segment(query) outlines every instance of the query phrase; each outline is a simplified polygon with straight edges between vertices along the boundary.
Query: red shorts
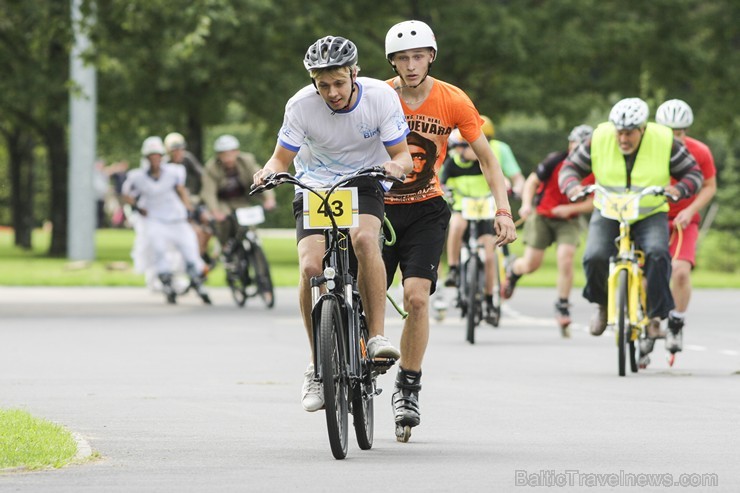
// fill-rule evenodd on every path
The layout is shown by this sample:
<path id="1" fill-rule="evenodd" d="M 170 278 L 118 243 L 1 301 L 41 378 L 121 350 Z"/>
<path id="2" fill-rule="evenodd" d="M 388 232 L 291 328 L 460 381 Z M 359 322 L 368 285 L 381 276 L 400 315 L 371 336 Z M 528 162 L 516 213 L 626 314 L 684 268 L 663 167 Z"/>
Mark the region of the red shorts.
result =
<path id="1" fill-rule="evenodd" d="M 681 230 L 680 234 L 671 221 L 669 225 L 670 229 L 669 251 L 672 259 L 684 260 L 690 263 L 692 267 L 695 267 L 696 246 L 699 230 L 698 223 L 692 222 L 685 228 Z M 678 255 L 675 254 L 678 249 Z"/>

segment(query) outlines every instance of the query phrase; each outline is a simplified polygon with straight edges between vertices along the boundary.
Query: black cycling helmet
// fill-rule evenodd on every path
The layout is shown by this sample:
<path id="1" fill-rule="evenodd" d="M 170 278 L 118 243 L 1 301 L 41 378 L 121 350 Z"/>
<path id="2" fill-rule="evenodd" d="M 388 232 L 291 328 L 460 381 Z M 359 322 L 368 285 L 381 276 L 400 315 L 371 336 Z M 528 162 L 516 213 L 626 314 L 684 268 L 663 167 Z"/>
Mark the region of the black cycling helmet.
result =
<path id="1" fill-rule="evenodd" d="M 304 58 L 304 66 L 308 71 L 325 68 L 334 67 L 350 67 L 356 64 L 358 59 L 358 52 L 355 44 L 345 38 L 337 36 L 325 36 L 312 44 L 308 49 Z"/>

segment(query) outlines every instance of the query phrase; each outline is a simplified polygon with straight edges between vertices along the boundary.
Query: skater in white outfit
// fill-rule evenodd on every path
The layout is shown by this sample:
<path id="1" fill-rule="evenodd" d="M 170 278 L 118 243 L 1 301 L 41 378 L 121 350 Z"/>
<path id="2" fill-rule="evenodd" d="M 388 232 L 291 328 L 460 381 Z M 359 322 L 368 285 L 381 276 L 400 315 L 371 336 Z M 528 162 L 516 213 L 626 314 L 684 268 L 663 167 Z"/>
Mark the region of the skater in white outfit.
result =
<path id="1" fill-rule="evenodd" d="M 188 222 L 192 209 L 185 183 L 186 173 L 183 165 L 163 163 L 163 158 L 166 153 L 162 140 L 158 137 L 147 137 L 142 146 L 142 167 L 129 171 L 123 185 L 122 196 L 138 215 L 137 221 L 137 239 L 134 251 L 135 263 L 138 270 L 146 271 L 151 268 L 156 274 L 169 303 L 175 303 L 178 292 L 173 284 L 174 268 L 170 252 L 175 249 L 183 258 L 186 272 L 190 279 L 190 283 L 185 290 L 193 287 L 206 304 L 210 304 L 210 299 L 203 286 L 204 263 L 200 256 L 196 235 Z"/>

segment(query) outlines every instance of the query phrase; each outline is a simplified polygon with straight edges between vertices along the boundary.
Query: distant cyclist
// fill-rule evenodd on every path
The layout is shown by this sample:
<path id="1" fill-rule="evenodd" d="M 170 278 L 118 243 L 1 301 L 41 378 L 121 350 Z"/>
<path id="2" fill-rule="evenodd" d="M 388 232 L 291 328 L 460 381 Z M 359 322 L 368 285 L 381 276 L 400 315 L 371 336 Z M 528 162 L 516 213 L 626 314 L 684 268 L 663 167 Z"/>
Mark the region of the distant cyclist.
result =
<path id="1" fill-rule="evenodd" d="M 639 191 L 650 186 L 662 186 L 671 196 L 683 198 L 693 195 L 700 189 L 703 179 L 698 165 L 682 143 L 676 139 L 668 127 L 648 122 L 649 110 L 647 103 L 638 98 L 626 98 L 614 105 L 607 121 L 596 128 L 590 141 L 580 145 L 567 157 L 559 175 L 559 188 L 569 197 L 574 197 L 583 190 L 582 179 L 593 171 L 596 183 L 616 192 Z M 641 199 L 639 217 L 632 223 L 631 232 L 636 244 L 645 254 L 645 275 L 647 283 L 648 315 L 651 319 L 647 329 L 647 336 L 652 341 L 662 336 L 660 324 L 675 306 L 670 289 L 671 262 L 668 247 L 669 240 L 667 215 L 668 205 L 664 196 L 646 196 Z M 591 322 L 590 331 L 596 336 L 603 334 L 607 324 L 607 282 L 610 256 L 616 253 L 615 239 L 619 233 L 618 221 L 601 216 L 599 202 L 595 201 L 596 207 L 591 217 L 583 260 L 586 282 L 583 294 L 586 299 L 599 306 Z M 669 184 L 671 176 L 679 181 L 673 185 Z"/>
<path id="2" fill-rule="evenodd" d="M 673 99 L 660 104 L 656 113 L 656 121 L 673 129 L 674 136 L 681 141 L 695 158 L 701 169 L 704 179 L 702 187 L 696 196 L 670 204 L 668 215 L 671 228 L 670 251 L 672 262 L 672 292 L 676 307 L 669 315 L 666 337 L 666 348 L 674 352 L 682 351 L 682 330 L 691 294 L 691 272 L 695 265 L 696 248 L 700 218 L 699 211 L 709 204 L 717 190 L 716 169 L 711 151 L 705 144 L 687 135 L 687 129 L 693 124 L 693 111 L 687 103 L 678 99 Z M 679 235 L 678 229 L 679 225 L 681 230 Z"/>
<path id="3" fill-rule="evenodd" d="M 358 52 L 354 43 L 340 36 L 324 36 L 309 46 L 304 58 L 304 66 L 311 77 L 311 84 L 298 91 L 286 104 L 284 118 L 273 155 L 255 176 L 255 183 L 259 184 L 272 173 L 287 171 L 293 162 L 299 180 L 311 186 L 329 187 L 348 174 L 366 167 L 383 166 L 388 174 L 399 178 L 412 170 L 412 161 L 405 138 L 409 131 L 401 107 L 393 90 L 380 80 L 358 76 Z M 383 188 L 376 179 L 361 178 L 349 183 L 357 187 L 359 202 L 359 226 L 350 230 L 351 243 L 358 262 L 357 281 L 367 319 L 370 338 L 367 345 L 368 358 L 400 358 L 399 352 L 383 334 L 386 296 L 385 271 L 380 251 L 379 236 L 384 215 Z M 297 190 L 293 207 L 296 223 L 300 275 L 299 304 L 311 348 L 312 333 L 310 279 L 322 273 L 322 260 L 325 250 L 322 230 L 303 228 L 302 191 Z M 301 405 L 310 413 L 324 407 L 324 388 L 315 378 L 314 363 L 310 363 L 304 374 Z"/>
<path id="4" fill-rule="evenodd" d="M 463 138 L 460 130 L 454 129 L 448 140 L 448 156 L 443 163 L 440 174 L 440 182 L 450 191 L 452 212 L 447 241 L 447 257 L 449 268 L 448 276 L 445 285 L 449 287 L 458 286 L 460 274 L 460 253 L 466 231 L 470 225 L 461 212 L 464 198 L 486 198 L 491 196 L 491 191 L 480 167 L 480 163 L 470 144 Z M 485 296 L 484 317 L 489 323 L 493 324 L 494 311 L 493 300 L 494 274 L 492 270 L 497 267 L 494 261 L 495 249 L 495 234 L 493 220 L 480 222 L 477 233 L 485 253 Z"/>
<path id="5" fill-rule="evenodd" d="M 215 156 L 206 163 L 202 181 L 201 197 L 215 223 L 215 232 L 221 246 L 225 262 L 230 261 L 232 243 L 237 233 L 238 227 L 232 213 L 237 208 L 257 205 L 257 199 L 249 197 L 249 192 L 253 182 L 254 176 L 260 169 L 253 154 L 240 151 L 240 141 L 233 135 L 226 134 L 218 137 L 214 143 Z M 264 210 L 271 210 L 275 208 L 276 204 L 275 196 L 273 191 L 266 191 L 261 197 Z"/>
<path id="6" fill-rule="evenodd" d="M 476 196 L 486 196 L 491 194 L 487 184 L 486 178 L 481 169 L 480 162 L 472 149 L 457 129 L 450 134 L 448 143 L 451 147 L 440 171 L 440 180 L 450 189 L 463 187 L 471 191 L 475 190 Z M 490 118 L 481 114 L 482 123 L 481 130 L 488 140 L 492 151 L 501 166 L 502 171 L 507 181 L 507 186 L 516 196 L 521 196 L 525 179 L 511 149 L 506 143 L 493 139 L 495 132 L 495 128 Z M 459 257 L 460 249 L 467 224 L 460 213 L 461 197 L 453 191 L 453 212 L 449 228 L 447 243 L 447 252 L 448 272 L 445 282 L 445 286 L 452 287 L 459 285 Z M 493 285 L 493 276 L 487 275 L 490 285 L 487 290 L 490 296 Z M 487 306 L 492 310 L 492 296 L 490 302 Z M 492 226 L 489 234 L 494 234 Z M 492 247 L 489 253 L 493 255 Z"/>
<path id="7" fill-rule="evenodd" d="M 558 176 L 567 155 L 578 146 L 591 138 L 593 128 L 587 125 L 580 125 L 573 128 L 568 137 L 568 151 L 554 152 L 548 155 L 527 178 L 522 192 L 522 204 L 518 215 L 526 220 L 524 227 L 523 239 L 526 246 L 523 257 L 515 259 L 507 268 L 507 277 L 503 287 L 503 296 L 506 300 L 512 296 L 517 282 L 523 276 L 537 270 L 541 265 L 547 248 L 557 242 L 556 258 L 558 270 L 557 287 L 558 299 L 555 305 L 555 315 L 564 337 L 569 337 L 568 327 L 571 322 L 569 297 L 573 282 L 573 261 L 576 250 L 580 242 L 581 229 L 579 215 L 591 212 L 593 208 L 592 198 L 573 204 L 558 188 Z M 593 183 L 593 175 L 589 175 L 581 184 Z"/>

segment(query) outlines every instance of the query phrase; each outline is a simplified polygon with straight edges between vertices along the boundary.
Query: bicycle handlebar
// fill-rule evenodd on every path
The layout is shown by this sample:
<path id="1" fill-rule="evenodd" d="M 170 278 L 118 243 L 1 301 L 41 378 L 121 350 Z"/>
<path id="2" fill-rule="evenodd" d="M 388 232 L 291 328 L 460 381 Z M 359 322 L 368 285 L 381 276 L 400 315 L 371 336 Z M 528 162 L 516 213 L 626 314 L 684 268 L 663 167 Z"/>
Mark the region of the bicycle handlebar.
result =
<path id="1" fill-rule="evenodd" d="M 596 191 L 599 191 L 607 195 L 614 192 L 612 192 L 597 183 L 586 186 L 581 192 L 570 198 L 570 202 L 575 202 Z M 649 195 L 663 195 L 677 201 L 678 198 L 668 193 L 664 187 L 658 186 L 648 186 L 637 194 L 641 197 Z"/>
<path id="2" fill-rule="evenodd" d="M 290 183 L 307 190 L 315 193 L 314 188 L 304 183 L 294 176 L 286 172 L 280 172 L 278 173 L 273 173 L 264 178 L 264 183 L 258 186 L 252 185 L 249 195 L 253 195 L 276 187 L 286 183 Z M 405 175 L 399 178 L 387 174 L 385 169 L 381 166 L 372 166 L 361 169 L 342 178 L 337 182 L 329 187 L 329 194 L 337 188 L 350 181 L 360 177 L 367 177 L 374 178 L 378 180 L 389 180 L 398 183 L 403 183 L 405 180 Z"/>

